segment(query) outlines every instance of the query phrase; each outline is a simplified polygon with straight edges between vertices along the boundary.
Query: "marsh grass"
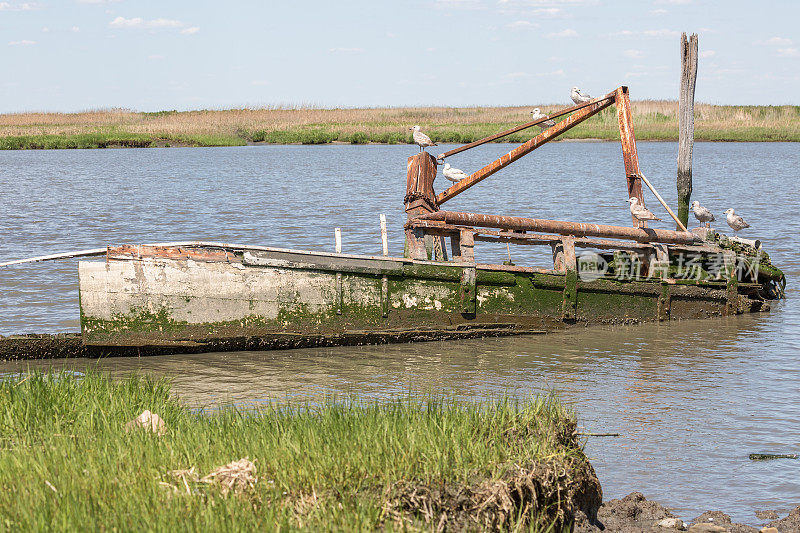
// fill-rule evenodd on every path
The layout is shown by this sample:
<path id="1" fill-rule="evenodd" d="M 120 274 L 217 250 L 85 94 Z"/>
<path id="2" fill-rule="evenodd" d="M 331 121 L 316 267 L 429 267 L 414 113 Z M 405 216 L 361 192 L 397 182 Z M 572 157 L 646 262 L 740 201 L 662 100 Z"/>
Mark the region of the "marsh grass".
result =
<path id="1" fill-rule="evenodd" d="M 0 115 L 0 149 L 183 145 L 192 146 L 227 146 L 258 142 L 285 144 L 320 144 L 336 142 L 353 144 L 378 143 L 412 143 L 408 126 L 417 124 L 437 142 L 458 143 L 471 142 L 527 121 L 532 106 L 452 108 L 443 107 L 329 109 L 307 108 L 269 108 L 191 111 L 179 112 L 174 110 L 143 113 L 117 109 L 74 113 L 24 113 Z M 696 139 L 714 141 L 800 141 L 800 106 L 720 106 L 698 103 L 695 107 Z M 677 140 L 677 103 L 670 101 L 636 101 L 632 104 L 637 140 Z M 592 139 L 617 140 L 619 135 L 615 107 L 611 107 L 560 137 L 564 139 Z M 524 142 L 540 130 L 534 128 L 501 139 L 506 142 Z M 554 105 L 536 105 L 546 113 L 562 108 Z"/>
<path id="2" fill-rule="evenodd" d="M 435 529 L 441 512 L 430 521 L 398 494 L 398 487 L 430 487 L 478 497 L 489 488 L 533 478 L 536 468 L 588 468 L 575 434 L 575 416 L 550 395 L 521 403 L 503 400 L 471 406 L 434 398 L 396 400 L 380 403 L 329 400 L 319 405 L 270 406 L 245 411 L 230 407 L 212 413 L 192 412 L 174 398 L 166 381 L 136 376 L 117 381 L 96 373 L 85 375 L 30 373 L 26 377 L 0 381 L 0 528 L 9 530 L 148 530 L 363 529 L 388 528 Z M 246 457 L 256 465 L 257 481 L 250 490 L 228 494 L 198 480 L 220 466 Z M 554 525 L 564 525 L 564 511 L 539 504 L 522 513 L 516 506 L 504 515 L 505 526 L 542 530 Z M 162 438 L 140 429 L 127 433 L 123 426 L 146 408 L 164 418 L 169 431 Z"/>

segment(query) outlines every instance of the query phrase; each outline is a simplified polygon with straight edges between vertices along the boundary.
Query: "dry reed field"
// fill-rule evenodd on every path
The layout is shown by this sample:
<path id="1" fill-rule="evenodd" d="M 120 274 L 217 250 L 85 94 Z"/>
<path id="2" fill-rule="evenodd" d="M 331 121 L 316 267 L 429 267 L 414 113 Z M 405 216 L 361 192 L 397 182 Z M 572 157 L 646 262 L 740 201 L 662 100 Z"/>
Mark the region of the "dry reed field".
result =
<path id="1" fill-rule="evenodd" d="M 184 145 L 238 145 L 254 142 L 319 144 L 332 142 L 363 143 L 411 143 L 408 127 L 417 123 L 437 142 L 469 142 L 527 121 L 532 107 L 540 107 L 545 114 L 563 108 L 557 104 L 513 107 L 479 107 L 357 108 L 335 109 L 305 108 L 267 108 L 144 113 L 120 109 L 100 110 L 77 113 L 21 113 L 0 115 L 0 148 L 63 148 L 78 147 Z M 800 141 L 800 106 L 721 106 L 696 103 L 696 139 L 719 141 Z M 643 140 L 677 140 L 677 101 L 637 101 L 633 103 L 634 125 L 637 138 Z M 591 138 L 612 140 L 618 138 L 616 111 L 612 107 L 565 134 L 560 138 L 585 139 Z M 516 142 L 528 139 L 538 128 L 507 137 L 503 140 Z"/>

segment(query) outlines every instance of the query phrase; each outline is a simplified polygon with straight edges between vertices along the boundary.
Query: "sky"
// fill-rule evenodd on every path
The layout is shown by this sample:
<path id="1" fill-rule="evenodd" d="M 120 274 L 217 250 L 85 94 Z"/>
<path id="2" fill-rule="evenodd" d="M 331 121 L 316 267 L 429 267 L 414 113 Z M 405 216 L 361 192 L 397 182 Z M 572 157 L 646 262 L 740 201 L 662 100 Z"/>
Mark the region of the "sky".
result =
<path id="1" fill-rule="evenodd" d="M 593 97 L 628 84 L 633 99 L 677 99 L 680 68 L 679 43 L 681 31 L 700 35 L 696 100 L 716 104 L 800 104 L 800 5 L 798 1 L 651 0 L 631 1 L 575 0 L 279 1 L 133 0 L 1 0 L 0 13 L 0 112 L 61 111 L 120 108 L 144 111 L 279 106 L 353 107 L 431 105 L 463 106 L 568 103 L 570 87 L 577 86 Z"/>

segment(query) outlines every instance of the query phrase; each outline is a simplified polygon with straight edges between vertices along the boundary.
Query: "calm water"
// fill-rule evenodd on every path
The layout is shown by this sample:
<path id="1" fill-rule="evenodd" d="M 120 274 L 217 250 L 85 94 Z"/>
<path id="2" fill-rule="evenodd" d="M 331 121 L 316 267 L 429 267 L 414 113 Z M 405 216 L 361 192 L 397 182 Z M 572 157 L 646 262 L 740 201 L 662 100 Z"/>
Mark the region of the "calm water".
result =
<path id="1" fill-rule="evenodd" d="M 800 292 L 800 223 L 797 194 L 800 148 L 793 144 L 699 144 L 695 146 L 694 195 L 718 215 L 732 205 L 754 226 L 744 236 L 763 239 L 767 251 L 788 276 L 787 298 L 766 315 L 624 327 L 582 329 L 554 335 L 460 342 L 88 361 L 0 364 L 0 371 L 17 371 L 34 366 L 100 367 L 119 375 L 138 370 L 171 376 L 181 397 L 194 406 L 320 399 L 335 393 L 382 399 L 412 391 L 443 392 L 469 401 L 505 394 L 522 397 L 554 388 L 579 411 L 582 426 L 590 431 L 619 432 L 622 438 L 592 438 L 587 445 L 608 500 L 638 489 L 689 519 L 708 509 L 722 509 L 740 521 L 756 524 L 754 509 L 774 508 L 786 511 L 800 504 L 800 461 L 749 462 L 748 452 L 800 452 Z M 391 254 L 401 254 L 406 159 L 415 149 L 407 146 L 256 146 L 240 148 L 0 152 L 0 261 L 110 244 L 198 239 L 327 250 L 333 249 L 333 227 L 342 226 L 345 252 L 380 253 L 379 212 L 388 214 Z M 621 153 L 617 143 L 561 143 L 548 145 L 448 203 L 449 209 L 629 225 Z M 75 260 L 1 269 L 0 277 L 0 334 L 78 330 L 77 267 Z M 642 170 L 674 206 L 675 143 L 639 143 Z M 510 145 L 488 145 L 457 155 L 451 164 L 470 171 L 510 149 Z M 516 263 L 546 265 L 545 252 L 511 250 Z M 507 249 L 480 244 L 476 251 L 483 258 L 503 258 Z"/>

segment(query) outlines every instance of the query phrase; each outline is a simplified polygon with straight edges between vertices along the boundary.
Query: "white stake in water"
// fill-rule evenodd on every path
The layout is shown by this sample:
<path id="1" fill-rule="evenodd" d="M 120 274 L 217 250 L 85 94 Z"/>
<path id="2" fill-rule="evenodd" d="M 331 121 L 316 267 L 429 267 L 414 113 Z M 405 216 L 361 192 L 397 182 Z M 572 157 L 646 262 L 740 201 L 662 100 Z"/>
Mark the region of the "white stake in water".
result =
<path id="1" fill-rule="evenodd" d="M 387 231 L 386 218 L 385 214 L 380 214 L 381 235 L 382 239 L 382 251 L 384 256 L 388 256 L 388 242 Z"/>

